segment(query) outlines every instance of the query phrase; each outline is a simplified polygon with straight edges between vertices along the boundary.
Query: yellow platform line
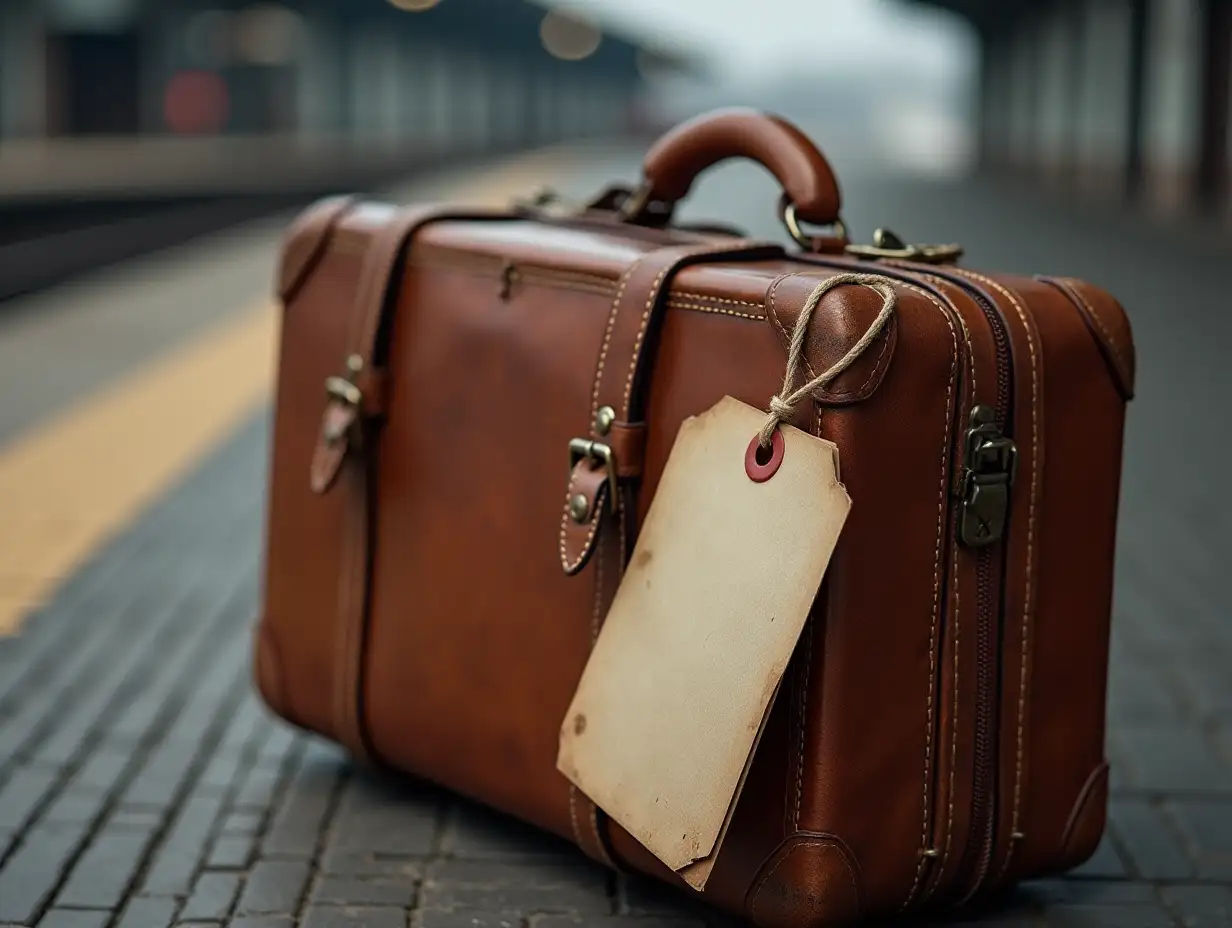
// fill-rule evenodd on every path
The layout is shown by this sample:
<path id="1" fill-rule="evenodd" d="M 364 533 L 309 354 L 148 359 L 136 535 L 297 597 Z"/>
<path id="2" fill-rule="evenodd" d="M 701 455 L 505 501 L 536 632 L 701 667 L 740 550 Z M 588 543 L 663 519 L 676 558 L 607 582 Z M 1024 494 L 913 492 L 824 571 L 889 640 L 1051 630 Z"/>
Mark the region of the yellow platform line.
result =
<path id="1" fill-rule="evenodd" d="M 0 635 L 14 633 L 28 611 L 43 603 L 65 577 L 210 451 L 259 407 L 271 387 L 278 313 L 269 304 L 245 312 L 153 362 L 91 398 L 9 448 L 0 457 Z"/>
<path id="2" fill-rule="evenodd" d="M 279 311 L 265 301 L 159 357 L 0 450 L 0 637 L 15 633 L 28 613 L 48 600 L 65 578 L 223 441 L 267 399 L 273 383 Z M 441 197 L 474 205 L 499 206 L 552 180 L 573 158 L 565 151 L 544 150 L 510 160 L 482 174 L 459 177 Z"/>

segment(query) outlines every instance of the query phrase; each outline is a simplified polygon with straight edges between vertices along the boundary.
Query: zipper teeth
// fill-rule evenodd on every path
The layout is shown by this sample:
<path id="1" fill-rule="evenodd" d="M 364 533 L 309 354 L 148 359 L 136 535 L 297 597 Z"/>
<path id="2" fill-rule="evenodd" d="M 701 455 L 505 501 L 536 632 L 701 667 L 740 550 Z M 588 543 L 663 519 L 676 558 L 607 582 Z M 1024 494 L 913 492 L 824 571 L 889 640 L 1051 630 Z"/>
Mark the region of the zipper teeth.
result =
<path id="1" fill-rule="evenodd" d="M 993 736 L 994 716 L 997 708 L 995 675 L 999 617 L 994 591 L 993 548 L 984 548 L 979 553 L 977 567 L 977 674 L 977 714 L 974 739 L 975 771 L 973 782 L 972 835 L 979 850 L 970 882 L 967 899 L 979 890 L 988 872 L 993 851 L 995 832 L 994 790 L 996 755 Z M 1000 315 L 982 294 L 970 286 L 969 291 L 986 316 L 993 334 L 996 358 L 997 395 L 994 413 L 997 427 L 1003 431 L 1009 413 L 1010 393 L 1010 356 L 1007 337 Z"/>

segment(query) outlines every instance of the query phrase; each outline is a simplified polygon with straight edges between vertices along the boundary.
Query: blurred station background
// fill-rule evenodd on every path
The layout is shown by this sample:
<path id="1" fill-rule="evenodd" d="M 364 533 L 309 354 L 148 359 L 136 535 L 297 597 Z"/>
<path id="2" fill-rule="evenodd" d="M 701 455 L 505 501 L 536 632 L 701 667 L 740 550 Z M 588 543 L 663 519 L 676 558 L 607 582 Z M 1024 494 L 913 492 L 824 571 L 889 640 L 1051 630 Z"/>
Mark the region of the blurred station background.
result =
<path id="1" fill-rule="evenodd" d="M 1108 736 L 1113 802 L 1107 841 L 1088 869 L 1038 903 L 1066 925 L 1226 924 L 1232 902 L 1232 606 L 1227 571 L 1232 514 L 1226 495 L 1232 316 L 1227 310 L 1232 0 L 0 0 L 0 926 L 156 924 L 134 914 L 170 870 L 183 875 L 159 924 L 267 914 L 302 916 L 305 892 L 269 889 L 271 873 L 307 880 L 308 866 L 277 859 L 277 824 L 335 808 L 298 764 L 306 743 L 264 717 L 248 686 L 247 650 L 257 595 L 270 398 L 280 313 L 270 293 L 283 230 L 298 209 L 321 195 L 353 191 L 389 201 L 444 200 L 501 204 L 551 186 L 571 200 L 637 177 L 644 147 L 665 127 L 708 108 L 741 104 L 776 111 L 797 123 L 824 148 L 842 184 L 845 223 L 859 241 L 886 225 L 909 241 L 963 243 L 968 268 L 1078 276 L 1110 291 L 1126 305 L 1137 338 L 1137 395 L 1130 409 L 1122 490 Z M 710 171 L 680 212 L 684 220 L 715 219 L 786 242 L 768 172 L 737 162 Z M 243 853 L 221 824 L 195 818 L 230 794 L 253 801 Z M 232 894 L 205 915 L 182 897 L 222 881 Z M 272 784 L 263 799 L 229 780 L 253 775 Z"/>

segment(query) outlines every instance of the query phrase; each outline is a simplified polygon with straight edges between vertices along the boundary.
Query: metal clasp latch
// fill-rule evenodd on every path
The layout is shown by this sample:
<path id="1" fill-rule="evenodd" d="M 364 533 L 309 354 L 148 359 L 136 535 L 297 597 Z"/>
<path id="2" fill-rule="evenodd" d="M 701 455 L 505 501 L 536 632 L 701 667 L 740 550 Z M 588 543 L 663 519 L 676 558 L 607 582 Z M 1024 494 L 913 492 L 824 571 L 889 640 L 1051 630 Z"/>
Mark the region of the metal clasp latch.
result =
<path id="1" fill-rule="evenodd" d="M 569 444 L 569 468 L 571 473 L 581 459 L 588 459 L 594 464 L 601 464 L 606 471 L 609 484 L 608 498 L 611 514 L 617 513 L 618 503 L 615 483 L 616 479 L 616 464 L 614 454 L 611 447 L 604 443 L 584 438 L 573 438 Z"/>
<path id="2" fill-rule="evenodd" d="M 874 260 L 882 258 L 890 258 L 930 264 L 939 264 L 956 262 L 964 252 L 963 246 L 956 244 L 907 244 L 889 229 L 877 229 L 874 234 L 872 245 L 848 244 L 845 252 L 855 256 Z"/>
<path id="3" fill-rule="evenodd" d="M 1016 475 L 1017 451 L 1015 443 L 1004 436 L 996 424 L 994 411 L 988 406 L 977 406 L 971 413 L 971 426 L 966 435 L 967 460 L 960 537 L 965 544 L 972 547 L 982 547 L 996 542 L 1003 536 L 1007 520 L 1011 488 Z"/>
<path id="4" fill-rule="evenodd" d="M 327 444 L 335 444 L 344 436 L 355 420 L 363 402 L 363 393 L 354 381 L 363 368 L 363 359 L 359 356 L 353 353 L 347 359 L 348 376 L 329 376 L 325 382 L 325 391 L 328 400 L 339 403 L 353 412 L 349 415 L 331 415 L 327 412 L 323 428 L 323 437 Z"/>

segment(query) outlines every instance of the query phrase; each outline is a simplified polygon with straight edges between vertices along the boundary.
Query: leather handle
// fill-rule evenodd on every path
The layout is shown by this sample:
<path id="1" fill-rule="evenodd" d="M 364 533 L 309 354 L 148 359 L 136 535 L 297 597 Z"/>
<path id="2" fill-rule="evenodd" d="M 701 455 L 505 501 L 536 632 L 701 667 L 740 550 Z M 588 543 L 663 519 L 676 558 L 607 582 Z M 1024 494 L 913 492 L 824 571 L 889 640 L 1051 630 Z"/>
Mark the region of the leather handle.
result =
<path id="1" fill-rule="evenodd" d="M 799 220 L 818 225 L 831 225 L 839 220 L 841 198 L 836 178 L 824 155 L 800 129 L 780 117 L 751 109 L 735 108 L 715 111 L 685 122 L 668 132 L 651 147 L 644 160 L 645 195 L 648 200 L 674 203 L 684 198 L 700 174 L 717 163 L 736 157 L 748 158 L 766 167 L 779 181 Z"/>

